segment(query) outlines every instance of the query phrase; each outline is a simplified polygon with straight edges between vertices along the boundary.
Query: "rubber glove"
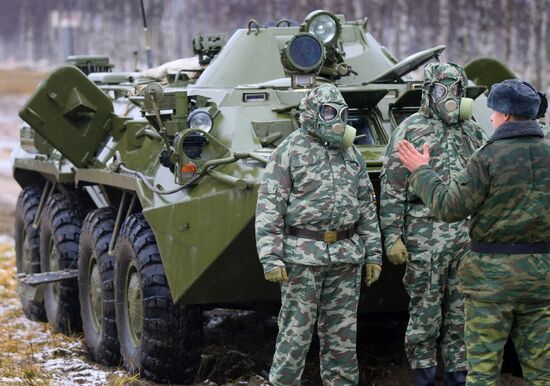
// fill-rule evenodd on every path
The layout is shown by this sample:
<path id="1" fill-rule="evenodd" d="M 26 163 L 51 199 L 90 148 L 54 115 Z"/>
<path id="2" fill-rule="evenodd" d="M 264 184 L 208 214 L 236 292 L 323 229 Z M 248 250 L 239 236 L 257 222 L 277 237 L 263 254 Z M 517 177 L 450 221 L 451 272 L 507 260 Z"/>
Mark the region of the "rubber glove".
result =
<path id="1" fill-rule="evenodd" d="M 370 285 L 376 282 L 379 278 L 382 268 L 380 265 L 376 264 L 367 263 L 365 269 L 365 283 L 367 287 L 370 287 Z"/>
<path id="2" fill-rule="evenodd" d="M 272 282 L 287 282 L 288 280 L 287 272 L 285 267 L 279 267 L 265 273 L 264 272 L 265 279 Z"/>
<path id="3" fill-rule="evenodd" d="M 387 253 L 386 255 L 388 259 L 392 264 L 397 265 L 405 264 L 408 260 L 408 253 L 406 248 L 401 238 L 398 238 Z"/>

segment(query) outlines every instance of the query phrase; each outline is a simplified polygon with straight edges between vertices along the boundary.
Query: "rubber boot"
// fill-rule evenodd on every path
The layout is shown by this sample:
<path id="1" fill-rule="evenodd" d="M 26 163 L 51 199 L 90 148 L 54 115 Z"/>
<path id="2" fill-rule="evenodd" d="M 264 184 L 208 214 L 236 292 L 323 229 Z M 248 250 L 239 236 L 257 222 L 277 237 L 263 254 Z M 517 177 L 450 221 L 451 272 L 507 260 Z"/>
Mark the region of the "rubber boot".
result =
<path id="1" fill-rule="evenodd" d="M 437 369 L 434 365 L 433 367 L 417 369 L 413 369 L 413 373 L 414 381 L 415 386 L 435 386 L 436 370 Z"/>
<path id="2" fill-rule="evenodd" d="M 465 370 L 463 371 L 449 372 L 445 372 L 443 377 L 444 383 L 445 386 L 465 386 L 466 382 L 467 371 Z"/>

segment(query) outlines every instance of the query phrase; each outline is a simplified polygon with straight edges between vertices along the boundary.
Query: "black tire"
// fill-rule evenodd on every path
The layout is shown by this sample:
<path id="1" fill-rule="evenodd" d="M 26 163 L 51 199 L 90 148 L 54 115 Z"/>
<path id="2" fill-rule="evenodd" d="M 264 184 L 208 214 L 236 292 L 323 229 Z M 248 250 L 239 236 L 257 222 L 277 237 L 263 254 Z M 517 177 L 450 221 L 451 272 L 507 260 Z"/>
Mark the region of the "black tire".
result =
<path id="1" fill-rule="evenodd" d="M 32 185 L 24 188 L 19 195 L 17 202 L 15 213 L 15 232 L 14 237 L 15 241 L 16 265 L 18 273 L 40 273 L 40 253 L 39 249 L 40 245 L 39 230 L 32 226 L 37 211 L 42 191 L 41 187 Z M 47 321 L 43 299 L 39 301 L 33 301 L 21 295 L 20 299 L 25 316 L 30 320 L 39 321 Z"/>
<path id="2" fill-rule="evenodd" d="M 85 219 L 80 236 L 78 261 L 79 277 L 78 281 L 79 287 L 80 310 L 85 341 L 91 360 L 107 365 L 117 365 L 120 360 L 120 356 L 115 317 L 114 282 L 114 273 L 115 257 L 108 254 L 109 245 L 113 232 L 116 215 L 112 208 L 100 208 L 89 213 Z"/>
<path id="3" fill-rule="evenodd" d="M 61 193 L 55 193 L 49 197 L 41 220 L 40 235 L 40 246 L 41 268 L 42 272 L 54 271 L 64 269 L 77 269 L 79 238 L 85 211 L 80 203 L 78 196 L 71 194 L 65 195 Z M 51 325 L 54 331 L 69 334 L 81 331 L 81 322 L 77 279 L 71 279 L 45 285 L 44 294 L 44 304 L 48 321 Z"/>
<path id="4" fill-rule="evenodd" d="M 142 377 L 158 382 L 179 383 L 192 383 L 199 365 L 202 339 L 202 310 L 199 306 L 175 305 L 172 300 L 166 277 L 154 235 L 143 215 L 139 213 L 127 218 L 118 237 L 116 247 L 115 284 L 116 316 L 119 341 L 124 367 L 133 374 L 139 372 Z"/>

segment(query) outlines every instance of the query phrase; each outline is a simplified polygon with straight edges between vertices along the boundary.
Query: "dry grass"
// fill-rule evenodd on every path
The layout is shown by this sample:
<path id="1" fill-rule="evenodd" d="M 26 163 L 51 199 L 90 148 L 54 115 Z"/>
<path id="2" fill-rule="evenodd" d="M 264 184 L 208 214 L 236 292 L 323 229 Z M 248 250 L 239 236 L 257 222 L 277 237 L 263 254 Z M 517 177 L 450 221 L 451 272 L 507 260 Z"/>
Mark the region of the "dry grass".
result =
<path id="1" fill-rule="evenodd" d="M 139 386 L 150 385 L 151 383 L 146 381 L 140 380 L 139 375 L 124 375 L 114 374 L 108 377 L 109 386 Z"/>
<path id="2" fill-rule="evenodd" d="M 0 94 L 31 94 L 35 89 L 37 84 L 41 81 L 46 78 L 47 74 L 28 69 L 16 69 L 12 70 L 0 70 Z"/>
<path id="3" fill-rule="evenodd" d="M 35 363 L 34 354 L 39 348 L 31 342 L 36 332 L 44 331 L 45 326 L 38 325 L 36 330 L 18 330 L 24 327 L 18 320 L 24 316 L 19 306 L 6 308 L 0 315 L 0 350 L 0 378 L 4 377 L 18 380 L 22 384 L 26 385 L 43 384 L 48 384 L 51 377 L 45 370 Z M 12 245 L 3 242 L 0 246 L 0 296 L 3 300 L 3 304 L 13 305 L 19 303 L 15 292 L 16 282 L 13 278 L 15 273 L 14 252 Z"/>
<path id="4" fill-rule="evenodd" d="M 17 284 L 13 277 L 16 273 L 15 264 L 15 256 L 13 245 L 7 242 L 0 242 L 0 374 L 0 384 L 8 383 L 18 385 L 56 385 L 62 376 L 63 369 L 55 368 L 49 368 L 45 362 L 55 360 L 68 361 L 85 354 L 80 344 L 81 336 L 68 336 L 52 332 L 48 324 L 28 321 L 22 311 L 16 289 Z M 138 376 L 126 375 L 118 369 L 112 368 L 112 373 L 103 384 L 107 384 L 111 386 L 139 386 L 150 385 L 152 383 L 140 380 Z M 88 384 L 86 380 L 77 383 Z M 72 367 L 65 371 L 75 371 Z M 95 380 L 92 384 L 98 384 Z"/>

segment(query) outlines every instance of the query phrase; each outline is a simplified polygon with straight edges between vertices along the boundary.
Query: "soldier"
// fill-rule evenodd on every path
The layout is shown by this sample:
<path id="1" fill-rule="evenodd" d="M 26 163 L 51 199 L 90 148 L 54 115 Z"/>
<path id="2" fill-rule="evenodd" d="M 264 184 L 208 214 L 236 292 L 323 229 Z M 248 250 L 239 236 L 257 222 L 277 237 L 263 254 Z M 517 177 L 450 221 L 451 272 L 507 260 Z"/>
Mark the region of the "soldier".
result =
<path id="1" fill-rule="evenodd" d="M 442 181 L 430 163 L 429 147 L 424 144 L 424 155 L 419 154 L 411 144 L 405 141 L 399 144 L 399 155 L 410 172 L 409 183 L 438 219 L 448 222 L 460 221 L 471 215 L 470 235 L 471 241 L 470 250 L 461 263 L 459 270 L 461 292 L 466 294 L 465 321 L 465 337 L 468 359 L 468 386 L 498 385 L 504 346 L 509 334 L 513 339 L 522 367 L 526 385 L 550 385 L 550 243 L 550 142 L 543 139 L 543 133 L 538 123 L 533 120 L 539 104 L 539 97 L 530 84 L 517 80 L 508 80 L 493 86 L 488 99 L 488 106 L 494 110 L 491 119 L 496 130 L 486 145 L 473 154 L 465 170 L 448 184 Z"/>
<path id="2" fill-rule="evenodd" d="M 333 84 L 325 84 L 311 90 L 300 104 L 300 128 L 288 136 L 272 154 L 259 189 L 256 216 L 256 234 L 258 253 L 267 280 L 281 283 L 281 308 L 278 319 L 279 332 L 269 379 L 274 385 L 299 385 L 307 353 L 316 322 L 320 343 L 321 376 L 325 385 L 356 385 L 359 379 L 356 351 L 356 315 L 361 283 L 361 268 L 366 261 L 366 286 L 377 281 L 381 271 L 381 243 L 373 190 L 363 157 L 352 144 L 356 131 L 346 124 L 348 107 L 338 89 Z"/>
<path id="3" fill-rule="evenodd" d="M 427 143 L 432 150 L 432 166 L 446 182 L 463 170 L 471 154 L 484 143 L 484 134 L 477 124 L 468 118 L 468 105 L 471 111 L 471 99 L 463 97 L 468 78 L 462 68 L 452 63 L 430 63 L 425 67 L 420 111 L 409 117 L 395 129 L 387 149 L 385 161 L 381 173 L 381 198 L 380 219 L 387 259 L 395 265 L 407 263 L 403 281 L 406 290 L 410 297 L 409 308 L 409 319 L 405 339 L 405 349 L 413 371 L 415 386 L 435 385 L 438 341 L 445 370 L 444 381 L 447 386 L 464 384 L 467 370 L 466 353 L 463 338 L 463 297 L 458 291 L 457 265 L 467 249 L 468 241 L 467 227 L 465 221 L 451 225 L 435 220 L 428 207 L 424 205 L 408 184 L 409 173 L 398 160 L 397 143 L 404 138 L 417 146 Z"/>

